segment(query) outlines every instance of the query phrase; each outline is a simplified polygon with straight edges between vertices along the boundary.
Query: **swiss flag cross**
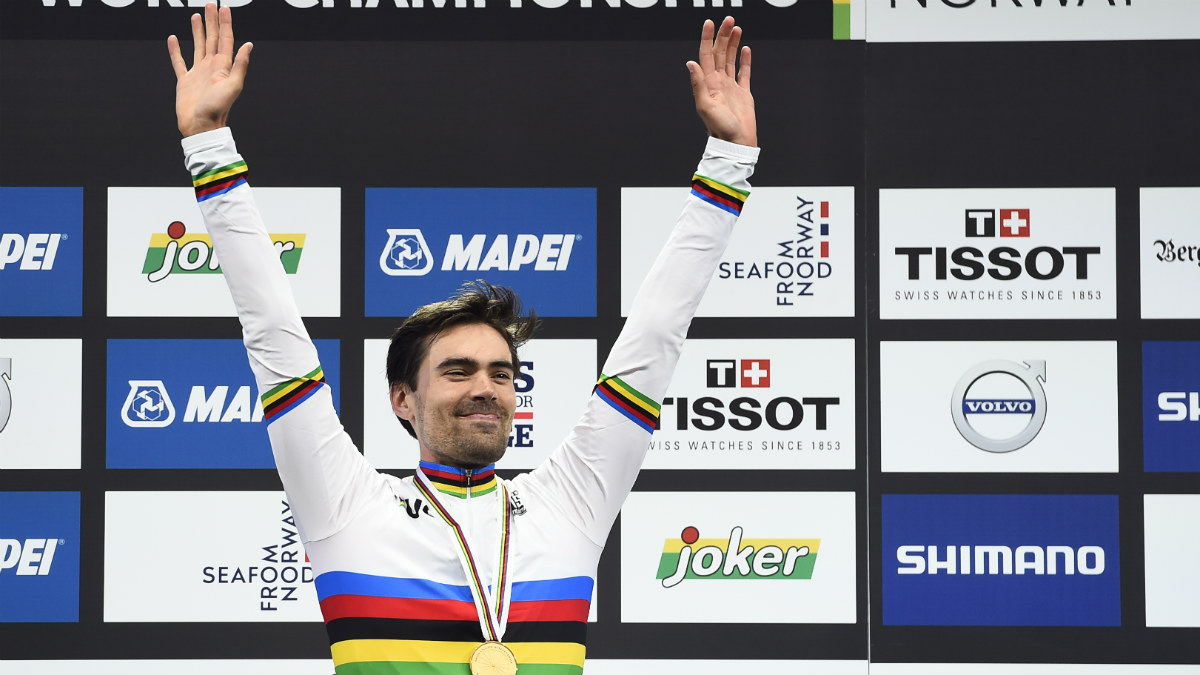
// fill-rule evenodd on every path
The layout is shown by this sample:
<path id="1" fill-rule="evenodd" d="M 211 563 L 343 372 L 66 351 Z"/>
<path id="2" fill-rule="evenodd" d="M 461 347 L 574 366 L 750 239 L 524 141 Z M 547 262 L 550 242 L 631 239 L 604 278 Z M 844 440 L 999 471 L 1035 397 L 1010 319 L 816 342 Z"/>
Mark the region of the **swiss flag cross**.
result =
<path id="1" fill-rule="evenodd" d="M 1030 237 L 1030 209 L 1000 209 L 1000 237 Z"/>
<path id="2" fill-rule="evenodd" d="M 742 359 L 741 364 L 740 373 L 741 387 L 746 388 L 765 388 L 770 386 L 770 359 Z"/>

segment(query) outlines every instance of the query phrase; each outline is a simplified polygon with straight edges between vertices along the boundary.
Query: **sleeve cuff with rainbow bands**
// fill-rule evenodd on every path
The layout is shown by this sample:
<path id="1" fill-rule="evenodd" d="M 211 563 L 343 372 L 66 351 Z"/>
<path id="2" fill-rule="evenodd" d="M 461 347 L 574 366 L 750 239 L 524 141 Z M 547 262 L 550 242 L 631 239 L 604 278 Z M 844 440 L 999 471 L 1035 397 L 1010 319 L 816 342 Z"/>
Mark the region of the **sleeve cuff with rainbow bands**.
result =
<path id="1" fill-rule="evenodd" d="M 196 195 L 197 201 L 201 202 L 224 193 L 246 183 L 248 176 L 247 164 L 243 159 L 238 161 L 200 174 L 193 178 L 193 183 Z"/>
<path id="2" fill-rule="evenodd" d="M 602 375 L 594 389 L 594 393 L 620 413 L 647 431 L 652 433 L 659 428 L 660 405 L 644 396 L 619 378 Z"/>
<path id="3" fill-rule="evenodd" d="M 729 186 L 699 174 L 694 174 L 692 180 L 692 187 L 691 194 L 710 204 L 735 215 L 740 215 L 745 201 L 750 191 L 740 190 Z"/>
<path id="4" fill-rule="evenodd" d="M 281 417 L 315 393 L 325 382 L 322 367 L 318 367 L 305 376 L 294 378 L 275 387 L 262 395 L 264 419 L 268 424 Z"/>

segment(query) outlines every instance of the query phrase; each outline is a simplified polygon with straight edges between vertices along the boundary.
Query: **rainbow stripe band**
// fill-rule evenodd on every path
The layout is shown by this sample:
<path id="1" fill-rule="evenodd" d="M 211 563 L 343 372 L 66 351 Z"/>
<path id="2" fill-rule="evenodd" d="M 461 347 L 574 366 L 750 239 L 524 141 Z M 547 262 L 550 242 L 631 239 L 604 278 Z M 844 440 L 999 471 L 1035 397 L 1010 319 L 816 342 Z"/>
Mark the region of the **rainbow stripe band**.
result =
<path id="1" fill-rule="evenodd" d="M 198 203 L 229 191 L 247 182 L 248 174 L 248 169 L 245 161 L 239 161 L 209 171 L 193 177 L 193 183 Z"/>
<path id="2" fill-rule="evenodd" d="M 498 483 L 494 473 L 494 465 L 476 470 L 468 477 L 464 469 L 421 461 L 420 468 L 433 486 L 441 493 L 460 498 L 477 497 L 491 493 L 497 489 Z"/>
<path id="3" fill-rule="evenodd" d="M 735 215 L 739 215 L 746 199 L 749 195 L 748 191 L 737 189 L 698 174 L 694 174 L 692 180 L 692 187 L 691 194 L 710 204 Z"/>
<path id="4" fill-rule="evenodd" d="M 659 427 L 660 406 L 656 402 L 640 393 L 617 377 L 611 377 L 602 375 L 594 389 L 594 393 L 624 416 L 651 433 Z"/>
<path id="5" fill-rule="evenodd" d="M 315 370 L 302 377 L 294 378 L 273 388 L 262 395 L 264 417 L 268 424 L 290 411 L 317 391 L 321 385 L 326 384 L 322 369 L 319 365 Z"/>

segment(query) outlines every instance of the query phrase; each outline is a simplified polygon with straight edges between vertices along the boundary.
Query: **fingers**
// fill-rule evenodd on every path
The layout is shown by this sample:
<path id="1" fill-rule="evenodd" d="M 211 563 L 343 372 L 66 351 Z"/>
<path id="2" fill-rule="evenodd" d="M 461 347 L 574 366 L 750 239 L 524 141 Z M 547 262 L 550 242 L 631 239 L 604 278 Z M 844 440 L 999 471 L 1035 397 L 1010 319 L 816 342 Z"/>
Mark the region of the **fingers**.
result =
<path id="1" fill-rule="evenodd" d="M 691 85 L 693 90 L 694 98 L 699 102 L 702 96 L 707 96 L 705 81 L 704 72 L 700 65 L 693 61 L 689 61 L 685 64 L 689 72 Z"/>
<path id="2" fill-rule="evenodd" d="M 713 49 L 713 64 L 716 71 L 723 72 L 726 70 L 727 50 L 733 27 L 733 21 L 732 17 L 726 17 L 721 24 L 717 33 Z"/>
<path id="3" fill-rule="evenodd" d="M 742 32 L 740 27 L 735 25 L 732 29 L 726 53 L 725 72 L 729 77 L 734 78 L 736 74 L 736 67 L 737 59 Z"/>
<path id="4" fill-rule="evenodd" d="M 178 39 L 175 35 L 170 35 L 167 40 L 170 59 L 175 75 L 177 79 L 183 77 L 187 72 L 186 64 L 181 54 Z"/>
<path id="5" fill-rule="evenodd" d="M 193 56 L 193 65 L 200 62 L 205 56 L 205 47 L 204 34 L 202 20 L 199 14 L 194 14 L 190 17 L 193 45 L 194 49 Z"/>
<path id="6" fill-rule="evenodd" d="M 702 27 L 702 32 L 699 50 L 698 64 L 705 73 L 714 70 L 713 51 L 713 41 L 715 29 L 712 20 L 705 20 Z"/>
<path id="7" fill-rule="evenodd" d="M 233 51 L 234 39 L 231 10 L 227 7 L 222 7 L 219 11 L 219 31 L 218 52 L 222 57 L 233 58 Z"/>
<path id="8" fill-rule="evenodd" d="M 238 51 L 232 67 L 231 75 L 239 82 L 243 82 L 247 74 L 250 58 L 250 54 L 253 48 L 253 43 L 244 43 Z"/>
<path id="9" fill-rule="evenodd" d="M 216 4 L 210 2 L 205 7 L 205 56 L 217 55 L 218 51 L 218 40 L 219 36 L 218 19 L 218 13 Z"/>
<path id="10" fill-rule="evenodd" d="M 749 46 L 744 46 L 741 50 L 741 64 L 737 82 L 745 91 L 750 91 L 751 62 L 751 50 Z"/>

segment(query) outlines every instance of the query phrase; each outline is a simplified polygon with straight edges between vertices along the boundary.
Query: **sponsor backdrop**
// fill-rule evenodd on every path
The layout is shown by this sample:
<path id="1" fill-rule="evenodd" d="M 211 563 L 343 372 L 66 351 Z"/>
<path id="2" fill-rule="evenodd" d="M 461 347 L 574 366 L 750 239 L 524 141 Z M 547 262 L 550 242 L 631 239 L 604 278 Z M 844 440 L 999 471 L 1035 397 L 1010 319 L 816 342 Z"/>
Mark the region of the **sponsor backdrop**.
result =
<path id="1" fill-rule="evenodd" d="M 601 559 L 587 641 L 593 674 L 1200 672 L 1200 591 L 1194 573 L 1200 518 L 1200 125 L 1200 2 L 1172 0 L 233 0 L 239 37 L 256 41 L 249 82 L 230 119 L 277 251 L 318 349 L 346 430 L 381 471 L 410 473 L 416 449 L 390 412 L 382 370 L 389 332 L 404 315 L 475 277 L 514 286 L 544 319 L 539 338 L 526 347 L 505 477 L 538 465 L 575 423 L 642 279 L 675 218 L 704 139 L 684 71 L 701 21 L 733 12 L 753 45 L 762 159 L 744 215 L 693 325 L 643 471 Z M 0 292 L 0 673 L 332 673 L 327 642 L 291 513 L 276 476 L 233 309 L 189 188 L 172 113 L 173 83 L 163 38 L 181 33 L 203 0 L 4 0 L 0 5 Z"/>

